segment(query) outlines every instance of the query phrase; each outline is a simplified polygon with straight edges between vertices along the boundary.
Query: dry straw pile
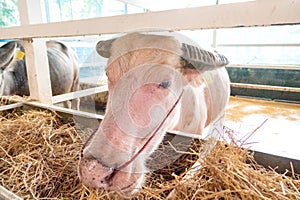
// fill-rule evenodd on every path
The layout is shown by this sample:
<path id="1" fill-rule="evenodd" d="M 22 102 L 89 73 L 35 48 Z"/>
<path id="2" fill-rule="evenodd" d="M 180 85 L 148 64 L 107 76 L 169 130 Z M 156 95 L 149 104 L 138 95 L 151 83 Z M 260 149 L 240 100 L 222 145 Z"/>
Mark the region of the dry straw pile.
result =
<path id="1" fill-rule="evenodd" d="M 1 185 L 25 199 L 121 199 L 118 194 L 86 188 L 80 182 L 77 175 L 77 167 L 82 141 L 77 132 L 90 134 L 91 130 L 87 129 L 80 131 L 74 128 L 74 124 L 57 115 L 56 113 L 49 111 L 27 110 L 16 109 L 11 112 L 0 112 L 0 169 Z M 190 152 L 183 155 L 171 165 L 147 175 L 147 181 L 143 189 L 134 199 L 165 199 L 172 190 L 176 188 L 174 194 L 175 199 L 278 199 L 300 199 L 300 175 L 294 174 L 290 177 L 283 174 L 279 174 L 272 170 L 268 170 L 256 164 L 251 154 L 235 145 L 230 145 L 220 142 L 215 147 L 205 161 L 201 163 L 202 167 L 194 176 L 186 181 L 181 181 L 188 166 L 192 165 L 197 158 L 197 151 L 200 145 L 196 142 Z"/>

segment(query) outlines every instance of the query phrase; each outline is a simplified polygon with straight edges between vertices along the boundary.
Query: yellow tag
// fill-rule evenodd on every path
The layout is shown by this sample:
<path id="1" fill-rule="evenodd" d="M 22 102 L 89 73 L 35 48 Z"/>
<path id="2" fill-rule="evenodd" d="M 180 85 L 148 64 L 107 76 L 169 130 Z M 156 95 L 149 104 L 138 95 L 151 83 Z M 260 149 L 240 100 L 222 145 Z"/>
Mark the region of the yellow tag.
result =
<path id="1" fill-rule="evenodd" d="M 214 82 L 214 73 L 210 71 L 205 73 L 204 74 L 204 79 L 208 85 L 209 84 L 210 84 Z"/>
<path id="2" fill-rule="evenodd" d="M 18 51 L 16 54 L 16 58 L 19 60 L 23 60 L 23 59 L 25 55 L 25 53 L 21 51 Z"/>

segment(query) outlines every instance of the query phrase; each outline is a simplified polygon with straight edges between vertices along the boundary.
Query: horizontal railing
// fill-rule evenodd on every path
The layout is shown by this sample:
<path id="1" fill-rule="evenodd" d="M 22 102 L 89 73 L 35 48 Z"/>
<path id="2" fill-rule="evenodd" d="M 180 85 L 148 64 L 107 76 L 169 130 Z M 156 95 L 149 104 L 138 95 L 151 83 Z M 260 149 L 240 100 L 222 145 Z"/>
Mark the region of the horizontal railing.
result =
<path id="1" fill-rule="evenodd" d="M 105 17 L 87 19 L 43 24 L 22 25 L 22 26 L 7 28 L 1 28 L 0 39 L 23 38 L 40 38 L 59 37 L 72 36 L 95 35 L 103 34 L 120 33 L 151 29 L 154 30 L 172 30 L 170 31 L 181 30 L 210 29 L 258 26 L 296 24 L 300 24 L 300 1 L 290 0 L 260 0 L 247 2 L 207 6 L 192 8 L 185 8 L 181 9 L 152 12 Z"/>

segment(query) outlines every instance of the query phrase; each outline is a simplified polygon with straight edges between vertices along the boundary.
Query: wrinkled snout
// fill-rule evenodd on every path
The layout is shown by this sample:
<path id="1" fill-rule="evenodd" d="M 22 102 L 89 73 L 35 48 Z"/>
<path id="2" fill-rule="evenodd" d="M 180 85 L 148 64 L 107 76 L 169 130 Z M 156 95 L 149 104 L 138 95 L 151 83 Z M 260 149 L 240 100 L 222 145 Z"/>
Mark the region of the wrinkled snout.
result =
<path id="1" fill-rule="evenodd" d="M 103 166 L 98 160 L 92 157 L 89 157 L 85 158 L 81 158 L 79 165 L 79 175 L 84 185 L 95 188 L 103 188 L 108 191 L 111 185 L 112 178 L 114 174 L 114 170 L 111 168 Z"/>
<path id="2" fill-rule="evenodd" d="M 108 167 L 104 165 L 98 160 L 92 156 L 83 155 L 80 161 L 78 171 L 79 176 L 83 184 L 89 187 L 98 188 L 102 188 L 108 191 L 115 191 L 119 193 L 125 197 L 129 197 L 139 190 L 141 188 L 144 178 L 144 173 L 138 172 L 128 171 L 130 167 L 130 169 L 137 169 L 136 167 L 130 166 L 126 167 L 121 170 Z"/>

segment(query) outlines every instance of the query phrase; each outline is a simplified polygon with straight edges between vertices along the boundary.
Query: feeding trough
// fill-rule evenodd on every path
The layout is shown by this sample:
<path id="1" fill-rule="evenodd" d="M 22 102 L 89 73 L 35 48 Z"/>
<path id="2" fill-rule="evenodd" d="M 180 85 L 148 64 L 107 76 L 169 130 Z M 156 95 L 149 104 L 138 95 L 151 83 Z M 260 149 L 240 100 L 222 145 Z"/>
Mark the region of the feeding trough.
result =
<path id="1" fill-rule="evenodd" d="M 89 128 L 78 129 L 74 127 L 74 121 L 70 118 L 53 111 L 37 108 L 29 110 L 27 105 L 5 112 L 1 112 L 1 164 L 1 185 L 7 189 L 1 191 L 2 199 L 9 199 L 8 193 L 26 199 L 51 199 L 56 198 L 61 199 L 65 198 L 82 199 L 108 199 L 123 198 L 116 193 L 88 188 L 82 185 L 77 174 L 77 167 L 84 136 L 86 137 L 94 131 Z M 155 167 L 154 163 L 160 163 L 164 161 L 163 154 L 178 155 L 173 161 L 164 167 L 159 166 L 152 172 L 147 174 L 146 182 L 142 189 L 133 199 L 162 199 L 167 198 L 173 190 L 172 198 L 179 199 L 190 199 L 194 198 L 205 199 L 230 199 L 234 198 L 249 199 L 259 199 L 263 198 L 278 199 L 299 199 L 300 177 L 295 171 L 289 171 L 289 176 L 287 173 L 279 174 L 273 169 L 268 169 L 256 163 L 253 152 L 241 148 L 233 139 L 231 143 L 219 142 L 200 163 L 201 167 L 194 171 L 192 176 L 185 178 L 199 157 L 199 152 L 203 151 L 203 141 L 169 133 L 161 145 L 148 162 L 149 167 Z M 224 128 L 225 134 L 232 135 L 232 130 Z"/>

